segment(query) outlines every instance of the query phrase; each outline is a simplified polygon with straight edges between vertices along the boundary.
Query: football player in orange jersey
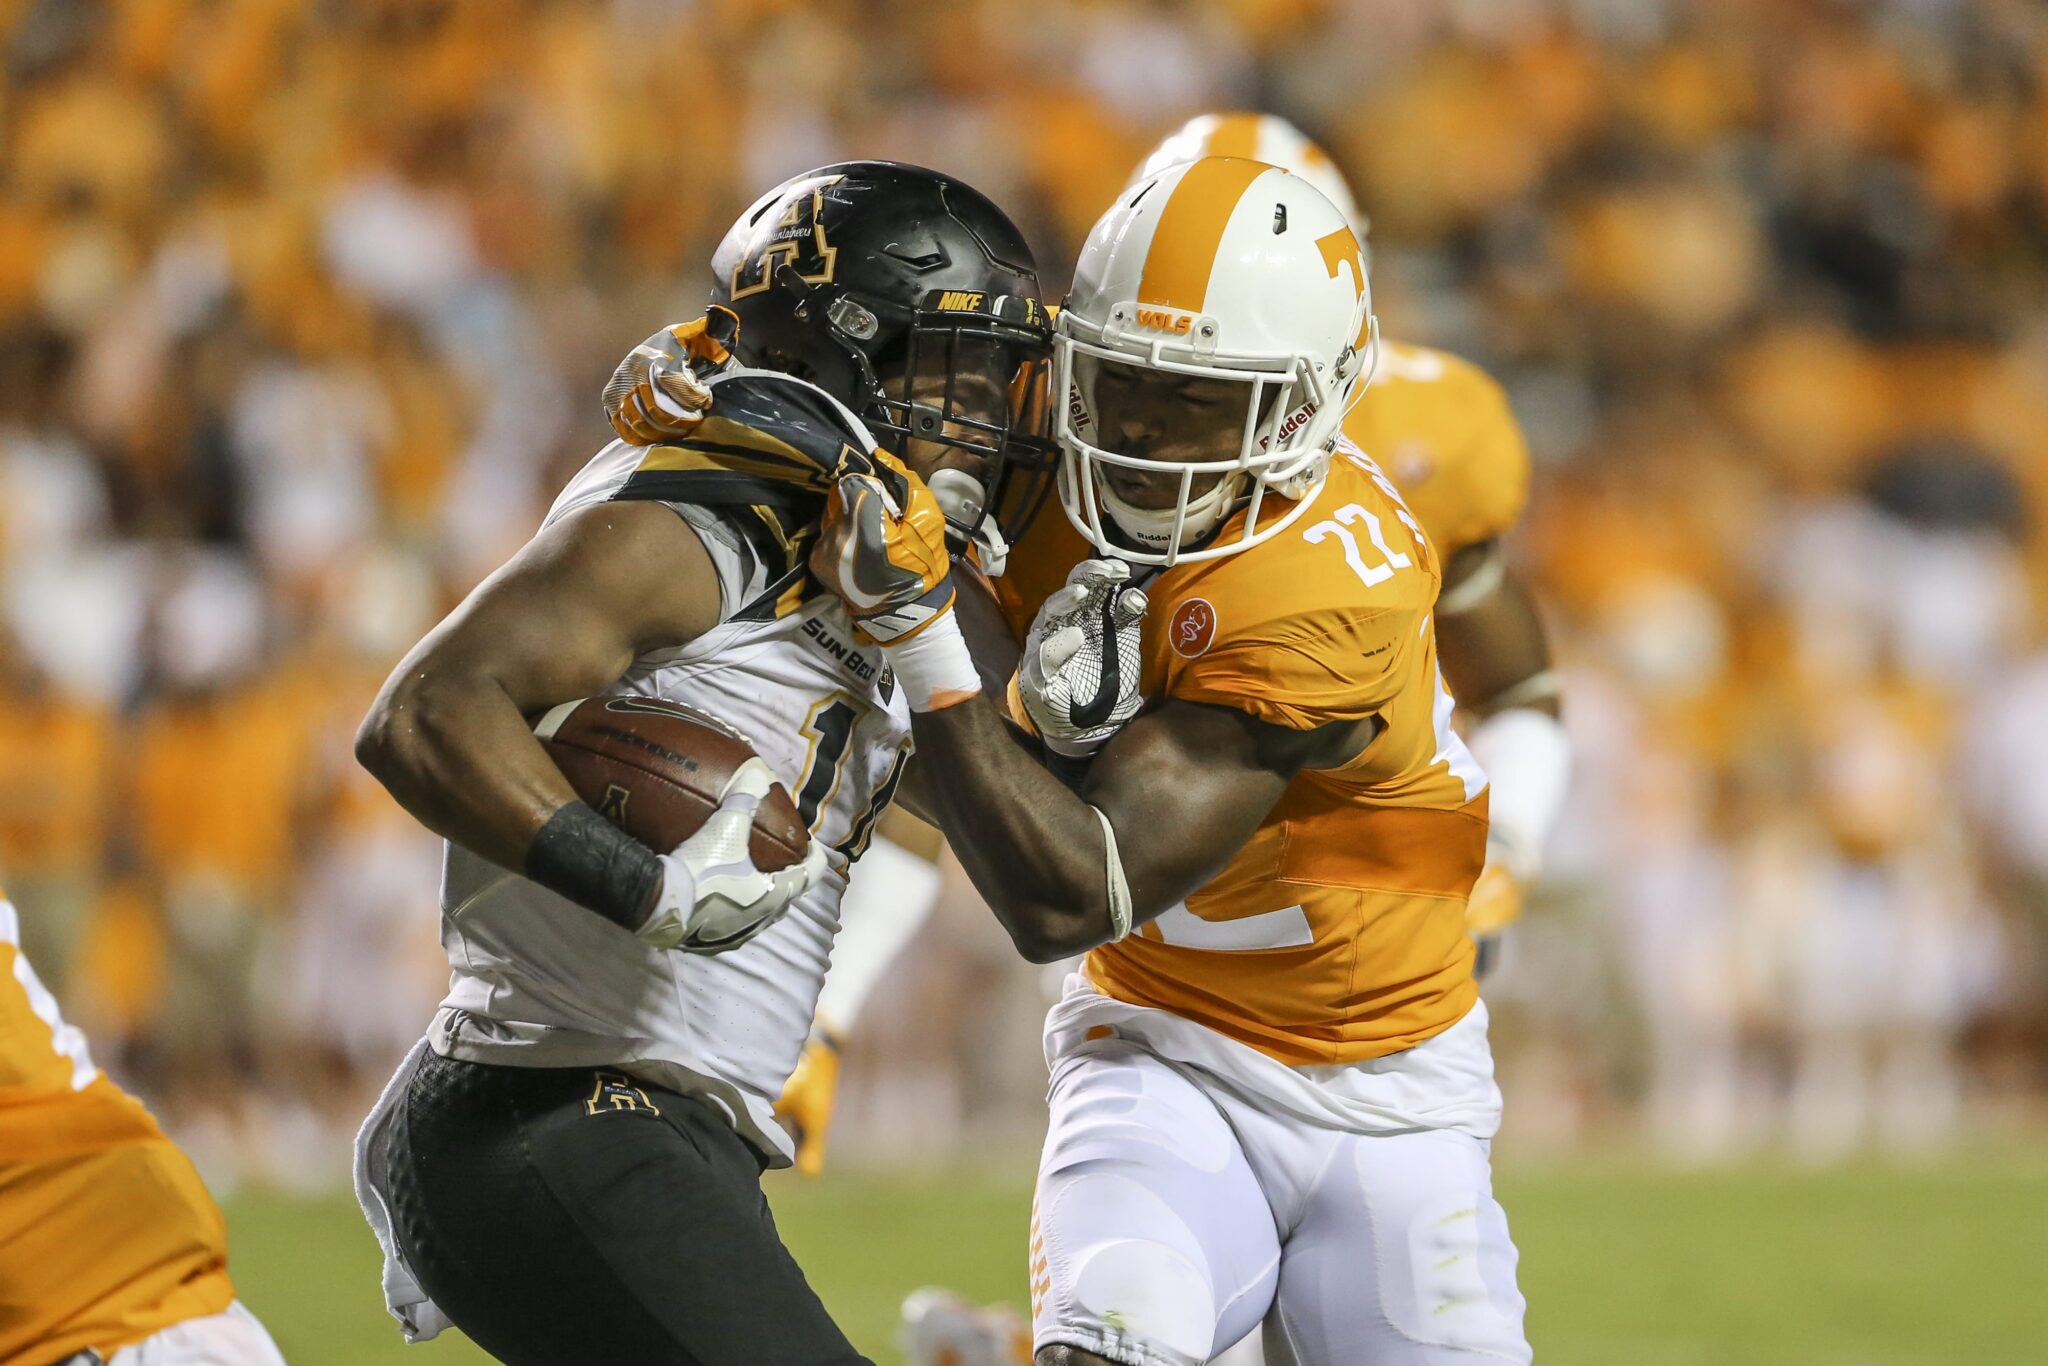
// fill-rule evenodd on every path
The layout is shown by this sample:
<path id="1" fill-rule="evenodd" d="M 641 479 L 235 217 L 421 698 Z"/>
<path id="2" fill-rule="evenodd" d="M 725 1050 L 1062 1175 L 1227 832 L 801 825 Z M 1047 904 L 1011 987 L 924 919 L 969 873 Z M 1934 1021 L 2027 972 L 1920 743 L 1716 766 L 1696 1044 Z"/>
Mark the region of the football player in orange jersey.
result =
<path id="1" fill-rule="evenodd" d="M 1044 517 L 1010 554 L 1001 603 L 1012 630 L 1030 620 L 1017 699 L 1052 749 L 1093 755 L 1070 789 L 972 687 L 930 697 L 912 719 L 926 800 L 983 897 L 1029 959 L 1089 955 L 1047 1020 L 1051 1118 L 1040 1170 L 1029 1263 L 1039 1363 L 1204 1363 L 1261 1325 L 1276 1356 L 1298 1362 L 1528 1361 L 1513 1245 L 1490 1186 L 1488 1147 L 1500 1109 L 1463 916 L 1486 853 L 1486 779 L 1455 732 L 1436 660 L 1437 555 L 1389 480 L 1339 430 L 1377 352 L 1362 252 L 1343 214 L 1299 176 L 1244 158 L 1206 158 L 1167 169 L 1129 189 L 1091 232 L 1055 336 L 1063 521 Z M 946 571 L 931 494 L 848 467 L 810 565 L 861 621 L 932 600 Z M 906 630 L 890 619 L 885 655 L 967 678 L 960 612 Z M 1152 596 L 1142 617 L 1126 584 L 1136 579 Z"/>
<path id="2" fill-rule="evenodd" d="M 1505 560 L 1500 540 L 1516 525 L 1527 499 L 1531 473 L 1526 443 L 1499 384 L 1473 363 L 1443 350 L 1386 341 L 1369 391 L 1345 419 L 1344 433 L 1390 475 L 1436 549 L 1443 567 L 1443 588 L 1435 611 L 1442 661 L 1470 746 L 1489 776 L 1492 806 L 1487 865 L 1468 905 L 1468 927 L 1478 944 L 1481 975 L 1498 960 L 1501 932 L 1521 913 L 1524 889 L 1539 871 L 1543 849 L 1563 801 L 1570 768 L 1569 746 L 1559 718 L 1559 688 L 1531 591 Z M 1197 115 L 1161 141 L 1141 165 L 1132 183 L 1179 163 L 1211 155 L 1243 156 L 1277 165 L 1308 180 L 1351 220 L 1364 246 L 1367 222 L 1342 174 L 1325 151 L 1290 122 L 1272 114 L 1233 112 Z"/>
<path id="3" fill-rule="evenodd" d="M 0 1364 L 21 1366 L 282 1366 L 283 1358 L 259 1321 L 237 1301 L 226 1270 L 226 1224 L 191 1163 L 165 1136 L 150 1113 L 93 1065 L 83 1034 L 68 1024 L 21 951 L 18 912 L 0 892 L 0 1230 Z"/>

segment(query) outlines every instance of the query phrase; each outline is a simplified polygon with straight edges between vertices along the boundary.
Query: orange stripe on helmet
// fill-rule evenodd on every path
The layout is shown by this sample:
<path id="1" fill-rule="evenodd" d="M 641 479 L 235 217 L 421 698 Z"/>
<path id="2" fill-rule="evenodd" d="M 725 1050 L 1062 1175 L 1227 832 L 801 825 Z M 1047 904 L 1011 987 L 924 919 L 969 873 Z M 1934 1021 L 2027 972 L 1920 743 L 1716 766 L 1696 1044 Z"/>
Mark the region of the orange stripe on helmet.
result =
<path id="1" fill-rule="evenodd" d="M 1205 155 L 1250 158 L 1257 159 L 1261 115 L 1246 113 L 1230 113 L 1219 116 L 1206 141 Z"/>
<path id="2" fill-rule="evenodd" d="M 1242 158 L 1212 157 L 1191 163 L 1172 190 L 1154 232 L 1139 283 L 1138 302 L 1193 313 L 1202 312 L 1221 238 L 1240 199 L 1251 183 L 1269 168 L 1266 164 Z"/>

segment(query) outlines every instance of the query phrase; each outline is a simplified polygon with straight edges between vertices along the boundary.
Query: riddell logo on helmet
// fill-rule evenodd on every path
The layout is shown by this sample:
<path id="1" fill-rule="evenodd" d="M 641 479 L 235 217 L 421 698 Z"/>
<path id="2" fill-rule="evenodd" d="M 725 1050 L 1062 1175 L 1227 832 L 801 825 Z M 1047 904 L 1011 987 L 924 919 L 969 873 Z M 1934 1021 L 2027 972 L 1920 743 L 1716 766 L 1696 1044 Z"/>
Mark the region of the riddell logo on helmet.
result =
<path id="1" fill-rule="evenodd" d="M 1262 449 L 1268 448 L 1275 443 L 1284 442 L 1318 412 L 1318 405 L 1313 401 L 1309 401 L 1289 414 L 1273 434 L 1271 438 L 1262 438 L 1260 444 Z"/>
<path id="2" fill-rule="evenodd" d="M 1186 334 L 1191 330 L 1193 319 L 1191 315 L 1142 306 L 1136 309 L 1136 321 L 1138 326 L 1174 334 Z"/>

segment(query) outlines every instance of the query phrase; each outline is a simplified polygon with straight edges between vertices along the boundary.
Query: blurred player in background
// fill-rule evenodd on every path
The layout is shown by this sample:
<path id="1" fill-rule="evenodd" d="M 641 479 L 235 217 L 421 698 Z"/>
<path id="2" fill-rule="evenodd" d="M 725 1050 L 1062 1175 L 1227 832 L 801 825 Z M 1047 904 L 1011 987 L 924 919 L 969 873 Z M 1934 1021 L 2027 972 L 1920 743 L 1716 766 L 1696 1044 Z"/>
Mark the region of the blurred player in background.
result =
<path id="1" fill-rule="evenodd" d="M 364 723 L 357 753 L 409 811 L 448 840 L 442 923 L 453 974 L 449 996 L 371 1116 L 358 1143 L 358 1194 L 386 1252 L 386 1299 L 415 1340 L 452 1321 L 501 1360 L 553 1365 L 602 1359 L 808 1366 L 860 1360 L 780 1241 L 758 1180 L 792 1155 L 770 1108 L 802 1049 L 830 952 L 847 872 L 905 772 L 911 714 L 980 681 L 918 651 L 924 627 L 952 612 L 947 545 L 997 544 L 993 519 L 1014 445 L 1045 455 L 1022 429 L 1039 413 L 1050 334 L 1028 246 L 1003 212 L 968 186 L 916 166 L 850 161 L 798 176 L 758 199 L 717 249 L 710 314 L 635 354 L 654 384 L 653 407 L 690 416 L 683 433 L 660 445 L 609 444 L 570 482 L 534 539 L 407 656 Z M 737 769 L 710 821 L 672 852 L 647 848 L 582 801 L 536 739 L 531 718 L 600 692 L 690 704 L 748 735 L 759 756 Z M 940 543 L 928 593 L 854 625 L 805 567 L 837 472 L 849 465 L 909 488 L 910 475 L 877 445 L 877 432 L 959 500 L 933 531 Z M 745 853 L 752 812 L 780 776 L 813 832 L 809 858 L 766 874 Z"/>
<path id="2" fill-rule="evenodd" d="M 1468 906 L 1468 927 L 1478 945 L 1477 969 L 1483 976 L 1499 959 L 1501 934 L 1518 916 L 1565 795 L 1571 756 L 1559 715 L 1558 682 L 1531 591 L 1507 561 L 1502 544 L 1526 505 L 1531 470 L 1524 438 L 1499 384 L 1469 361 L 1432 348 L 1385 341 L 1373 383 L 1345 421 L 1344 432 L 1391 476 L 1440 557 L 1445 582 L 1435 616 L 1443 666 L 1467 741 L 1493 785 L 1487 866 Z M 840 1051 L 869 994 L 936 905 L 940 893 L 932 832 L 900 814 L 888 820 L 843 908 L 844 923 L 813 1037 L 777 1108 L 799 1139 L 798 1168 L 810 1175 L 821 1170 L 837 1087 Z M 1368 222 L 1331 158 L 1296 126 L 1271 114 L 1213 113 L 1194 117 L 1159 144 L 1133 176 L 1133 184 L 1169 167 L 1209 155 L 1241 156 L 1278 166 L 1308 180 L 1348 218 L 1364 247 Z M 615 415 L 624 391 L 607 404 Z"/>
<path id="3" fill-rule="evenodd" d="M 1088 955 L 1046 1021 L 1050 1122 L 1039 1171 L 1030 1255 L 1036 1360 L 1043 1366 L 1193 1366 L 1260 1328 L 1280 1359 L 1311 1363 L 1530 1360 L 1507 1220 L 1491 1193 L 1489 1147 L 1500 1105 L 1463 915 L 1486 854 L 1486 778 L 1452 727 L 1431 624 L 1441 578 L 1432 546 L 1373 462 L 1341 436 L 1341 421 L 1369 376 L 1377 341 L 1361 248 L 1342 213 L 1303 179 L 1246 158 L 1210 157 L 1159 172 L 1125 192 L 1088 237 L 1055 332 L 1063 520 L 1034 524 L 994 587 L 1025 647 L 1014 687 L 1053 764 L 1020 746 L 990 699 L 963 695 L 912 717 L 929 804 L 975 885 L 1027 959 Z M 925 590 L 913 568 L 932 556 L 932 500 L 853 472 L 841 477 L 812 566 L 860 619 Z M 937 622 L 922 646 L 968 652 L 960 629 Z M 1071 789 L 1052 769 L 1083 761 Z"/>
<path id="4" fill-rule="evenodd" d="M 68 1024 L 22 951 L 19 913 L 0 892 L 0 1230 L 0 1362 L 46 1366 L 280 1366 L 284 1359 L 259 1321 L 237 1301 L 227 1272 L 226 1223 L 189 1159 L 170 1142 L 149 1112 L 95 1066 L 82 1033 Z"/>

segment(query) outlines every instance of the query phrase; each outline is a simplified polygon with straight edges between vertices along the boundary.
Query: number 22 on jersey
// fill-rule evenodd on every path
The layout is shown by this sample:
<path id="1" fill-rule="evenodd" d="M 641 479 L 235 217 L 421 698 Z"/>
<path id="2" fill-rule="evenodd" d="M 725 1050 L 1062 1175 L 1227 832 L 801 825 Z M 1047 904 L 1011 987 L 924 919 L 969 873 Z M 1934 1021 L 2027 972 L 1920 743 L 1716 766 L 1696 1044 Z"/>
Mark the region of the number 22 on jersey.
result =
<path id="1" fill-rule="evenodd" d="M 1368 588 L 1390 579 L 1397 570 L 1411 568 L 1411 557 L 1388 547 L 1379 517 L 1354 502 L 1339 508 L 1334 518 L 1315 523 L 1304 532 L 1304 539 L 1315 545 L 1334 538 L 1341 542 L 1346 562 Z M 1381 562 L 1368 564 L 1362 555 L 1357 540 L 1349 527 L 1364 524 L 1373 547 L 1382 558 Z"/>
<path id="2" fill-rule="evenodd" d="M 1312 545 L 1334 540 L 1341 544 L 1347 565 L 1369 589 L 1389 580 L 1396 571 L 1413 567 L 1412 557 L 1389 546 L 1380 517 L 1357 503 L 1348 503 L 1338 509 L 1333 518 L 1316 522 L 1303 532 L 1304 539 Z M 1418 541 L 1424 537 L 1420 527 L 1408 512 L 1395 487 L 1367 456 L 1348 450 L 1343 456 L 1361 469 L 1388 498 L 1402 522 Z M 1379 559 L 1377 563 L 1368 563 L 1351 528 L 1362 525 Z"/>

